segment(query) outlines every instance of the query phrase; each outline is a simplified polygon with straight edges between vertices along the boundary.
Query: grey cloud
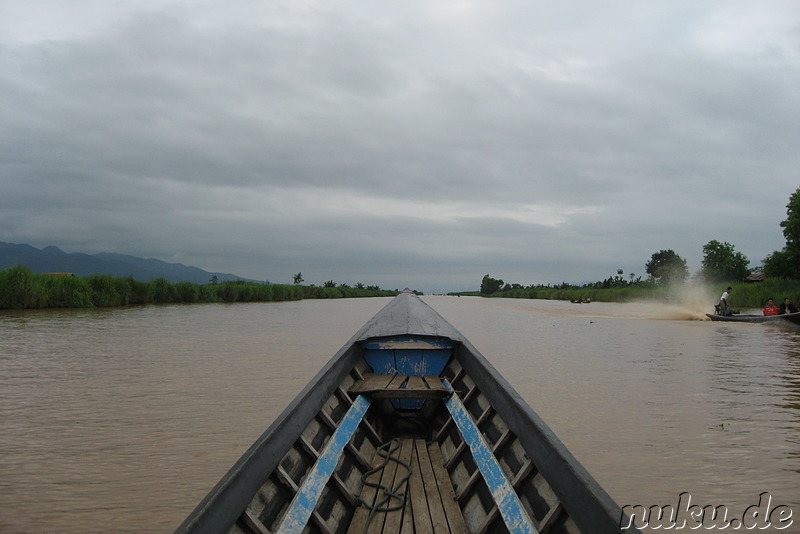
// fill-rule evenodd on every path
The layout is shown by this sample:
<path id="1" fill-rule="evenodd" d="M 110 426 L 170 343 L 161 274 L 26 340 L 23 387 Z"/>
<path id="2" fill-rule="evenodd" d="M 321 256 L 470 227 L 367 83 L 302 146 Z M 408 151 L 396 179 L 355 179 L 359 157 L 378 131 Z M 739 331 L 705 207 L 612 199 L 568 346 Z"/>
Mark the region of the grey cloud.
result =
<path id="1" fill-rule="evenodd" d="M 473 288 L 487 271 L 522 283 L 601 279 L 621 268 L 638 273 L 654 251 L 671 247 L 698 266 L 702 244 L 713 238 L 733 243 L 755 263 L 782 245 L 779 226 L 789 194 L 797 187 L 798 95 L 797 38 L 753 32 L 753 47 L 724 48 L 726 24 L 749 9 L 743 2 L 716 8 L 681 2 L 623 10 L 637 22 L 623 25 L 622 12 L 610 5 L 598 10 L 578 1 L 565 4 L 444 5 L 412 2 L 401 7 L 366 4 L 353 11 L 322 5 L 289 6 L 244 4 L 168 7 L 143 12 L 123 3 L 110 21 L 59 39 L 2 42 L 3 66 L 0 76 L 6 131 L 0 138 L 0 230 L 3 240 L 59 245 L 70 251 L 115 251 L 181 261 L 253 278 L 280 279 L 279 273 L 303 271 L 304 276 L 379 283 L 405 278 L 425 289 Z M 439 203 L 442 211 L 463 207 L 463 216 L 424 216 Z M 542 210 L 540 218 L 519 219 L 529 209 Z M 775 3 L 790 17 L 793 4 Z"/>

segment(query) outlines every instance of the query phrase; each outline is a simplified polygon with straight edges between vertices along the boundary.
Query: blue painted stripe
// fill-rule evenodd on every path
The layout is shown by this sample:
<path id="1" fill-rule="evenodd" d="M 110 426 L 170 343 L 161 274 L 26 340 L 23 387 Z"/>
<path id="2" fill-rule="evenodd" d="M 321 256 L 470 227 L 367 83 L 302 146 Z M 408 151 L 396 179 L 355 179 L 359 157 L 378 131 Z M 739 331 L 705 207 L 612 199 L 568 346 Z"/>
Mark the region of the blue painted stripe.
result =
<path id="1" fill-rule="evenodd" d="M 537 534 L 536 530 L 513 487 L 506 477 L 492 451 L 469 413 L 457 394 L 453 394 L 444 402 L 448 409 L 464 439 L 467 443 L 508 529 L 513 534 Z M 446 379 L 442 382 L 448 390 L 453 391 L 452 387 Z"/>
<path id="2" fill-rule="evenodd" d="M 370 405 L 370 400 L 360 394 L 354 402 L 327 443 L 315 464 L 310 470 L 282 519 L 276 533 L 281 534 L 301 533 L 308 521 L 324 488 L 333 472 L 345 447 L 356 430 Z"/>

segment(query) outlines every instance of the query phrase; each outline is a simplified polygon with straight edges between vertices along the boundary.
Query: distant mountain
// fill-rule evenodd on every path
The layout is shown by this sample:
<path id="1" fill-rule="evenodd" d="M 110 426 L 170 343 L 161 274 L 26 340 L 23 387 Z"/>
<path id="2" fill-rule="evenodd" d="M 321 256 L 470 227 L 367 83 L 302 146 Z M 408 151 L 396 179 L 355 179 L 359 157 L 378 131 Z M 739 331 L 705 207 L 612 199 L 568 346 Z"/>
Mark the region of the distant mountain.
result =
<path id="1" fill-rule="evenodd" d="M 54 245 L 39 249 L 29 245 L 0 242 L 0 270 L 21 264 L 26 266 L 35 272 L 69 272 L 81 277 L 96 274 L 105 274 L 117 277 L 132 277 L 137 280 L 148 281 L 154 278 L 165 278 L 171 283 L 186 281 L 200 284 L 207 283 L 215 275 L 219 281 L 246 279 L 229 273 L 219 273 L 209 272 L 196 267 L 175 263 L 169 263 L 155 259 L 146 259 L 127 255 L 111 253 L 86 254 L 78 253 L 66 253 Z"/>

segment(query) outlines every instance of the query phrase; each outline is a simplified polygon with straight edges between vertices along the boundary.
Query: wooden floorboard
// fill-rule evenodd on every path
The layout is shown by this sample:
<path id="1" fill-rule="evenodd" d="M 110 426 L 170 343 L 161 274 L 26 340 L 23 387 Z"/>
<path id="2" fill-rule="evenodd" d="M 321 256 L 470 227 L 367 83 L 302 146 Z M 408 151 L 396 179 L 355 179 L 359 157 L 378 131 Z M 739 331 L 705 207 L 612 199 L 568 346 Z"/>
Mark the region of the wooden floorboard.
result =
<path id="1" fill-rule="evenodd" d="M 389 461 L 384 469 L 370 475 L 369 480 L 380 484 L 398 493 L 407 493 L 403 508 L 391 511 L 377 511 L 370 516 L 370 508 L 361 505 L 356 511 L 348 530 L 348 534 L 428 534 L 467 534 L 463 515 L 455 499 L 454 490 L 445 466 L 440 447 L 437 443 L 428 443 L 423 439 L 402 439 L 399 446 L 391 455 L 402 462 Z M 387 508 L 401 505 L 396 499 L 387 500 L 383 491 L 366 485 L 362 490 L 362 499 L 374 506 Z M 372 463 L 377 466 L 384 462 L 384 458 L 377 453 Z M 411 470 L 406 486 L 401 485 L 408 472 L 403 464 L 410 466 Z"/>
<path id="2" fill-rule="evenodd" d="M 399 493 L 407 493 L 408 489 L 408 483 L 401 485 L 402 480 L 408 473 L 408 469 L 404 466 L 410 464 L 411 460 L 412 446 L 413 444 L 411 440 L 407 439 L 401 442 L 400 450 L 398 451 L 397 458 L 406 465 L 396 465 L 394 477 L 392 484 L 394 489 Z M 410 514 L 410 508 L 407 507 L 408 501 L 406 498 L 406 506 L 398 510 L 386 512 L 386 518 L 383 531 L 395 534 L 401 531 L 405 509 L 408 509 Z"/>
<path id="3" fill-rule="evenodd" d="M 415 445 L 412 454 L 412 473 L 409 482 L 409 489 L 412 508 L 412 514 L 415 531 L 416 533 L 434 532 L 426 498 L 424 483 L 422 479 L 419 462 L 418 452 Z"/>
<path id="4" fill-rule="evenodd" d="M 444 465 L 444 460 L 438 443 L 432 443 L 427 446 L 434 474 L 436 479 L 441 501 L 447 518 L 449 529 L 452 534 L 466 534 L 467 530 L 463 514 L 455 498 L 454 490 L 447 471 Z"/>
<path id="5" fill-rule="evenodd" d="M 361 504 L 356 510 L 348 530 L 348 534 L 362 534 L 369 517 L 370 508 Z M 364 502 L 370 506 L 374 505 L 377 492 L 375 487 L 364 485 L 362 488 L 360 497 Z M 369 475 L 366 479 L 370 482 L 378 482 L 381 476 L 381 472 L 376 472 Z"/>
<path id="6" fill-rule="evenodd" d="M 380 484 L 391 492 L 395 483 L 395 476 L 398 464 L 394 461 L 388 461 L 383 469 Z M 379 511 L 374 514 L 368 530 L 368 534 L 379 534 L 384 531 L 384 526 L 388 513 L 385 511 Z M 390 508 L 396 506 L 396 501 L 388 497 L 383 489 L 378 489 L 375 504 L 377 508 Z M 398 449 L 388 453 L 396 458 L 400 451 L 398 442 Z"/>
<path id="7" fill-rule="evenodd" d="M 428 504 L 428 508 L 433 528 L 433 532 L 441 532 L 449 530 L 448 524 L 436 479 L 434 475 L 433 469 L 425 440 L 419 439 L 415 441 L 415 445 L 420 467 L 420 474 L 422 478 L 425 492 L 425 498 Z"/>

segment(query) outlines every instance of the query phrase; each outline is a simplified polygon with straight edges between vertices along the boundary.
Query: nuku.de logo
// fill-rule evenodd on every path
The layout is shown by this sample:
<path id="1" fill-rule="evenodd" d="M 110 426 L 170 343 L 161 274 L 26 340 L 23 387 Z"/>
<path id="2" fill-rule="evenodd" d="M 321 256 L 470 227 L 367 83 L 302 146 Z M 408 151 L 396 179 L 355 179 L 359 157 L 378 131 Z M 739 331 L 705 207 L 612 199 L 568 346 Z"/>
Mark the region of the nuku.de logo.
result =
<path id="1" fill-rule="evenodd" d="M 647 507 L 643 505 L 623 505 L 619 524 L 621 531 L 630 527 L 672 530 L 687 529 L 691 530 L 702 529 L 761 530 L 768 529 L 783 530 L 793 525 L 792 510 L 788 505 L 773 505 L 771 493 L 763 492 L 759 495 L 759 502 L 748 507 L 740 514 L 732 513 L 726 505 L 710 505 L 700 506 L 692 503 L 692 496 L 687 492 L 681 492 L 678 497 L 678 505 L 654 505 Z"/>

